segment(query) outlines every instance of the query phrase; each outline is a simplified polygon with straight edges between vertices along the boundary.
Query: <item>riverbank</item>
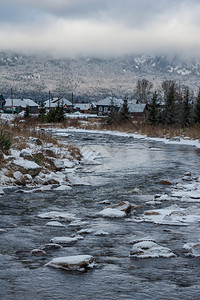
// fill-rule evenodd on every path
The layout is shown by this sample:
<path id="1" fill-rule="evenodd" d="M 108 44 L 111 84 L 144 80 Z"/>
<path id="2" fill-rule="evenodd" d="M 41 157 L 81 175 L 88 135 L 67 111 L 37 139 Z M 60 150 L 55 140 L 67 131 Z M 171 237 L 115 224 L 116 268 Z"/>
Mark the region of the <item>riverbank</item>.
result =
<path id="1" fill-rule="evenodd" d="M 26 187 L 46 190 L 54 188 L 61 189 L 70 189 L 72 185 L 80 184 L 84 184 L 81 179 L 76 176 L 76 170 L 80 165 L 85 163 L 89 164 L 93 163 L 96 157 L 95 153 L 82 153 L 77 146 L 61 141 L 62 136 L 66 137 L 68 133 L 72 131 L 83 132 L 90 134 L 95 133 L 128 137 L 139 139 L 143 139 L 166 143 L 167 144 L 177 144 L 193 146 L 200 149 L 200 143 L 198 135 L 200 131 L 197 125 L 193 127 L 193 130 L 178 128 L 171 128 L 157 127 L 144 124 L 135 123 L 131 125 L 126 123 L 127 127 L 119 126 L 108 127 L 105 123 L 105 119 L 82 119 L 78 118 L 68 119 L 62 124 L 39 124 L 37 118 L 32 118 L 24 119 L 6 115 L 1 119 L 0 130 L 8 132 L 12 141 L 11 148 L 6 152 L 1 151 L 0 160 L 0 168 L 1 186 L 22 186 Z"/>

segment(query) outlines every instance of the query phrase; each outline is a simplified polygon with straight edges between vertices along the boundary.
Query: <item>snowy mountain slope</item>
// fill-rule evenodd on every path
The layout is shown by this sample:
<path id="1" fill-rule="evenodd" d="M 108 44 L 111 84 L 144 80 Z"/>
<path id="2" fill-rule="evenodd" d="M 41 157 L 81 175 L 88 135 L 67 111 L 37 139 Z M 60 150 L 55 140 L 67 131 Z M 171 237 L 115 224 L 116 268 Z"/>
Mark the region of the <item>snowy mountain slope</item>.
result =
<path id="1" fill-rule="evenodd" d="M 15 96 L 20 97 L 31 96 L 40 98 L 46 96 L 49 90 L 56 95 L 69 95 L 73 92 L 76 96 L 80 96 L 84 99 L 96 99 L 113 94 L 117 96 L 122 96 L 125 94 L 132 95 L 136 81 L 143 78 L 147 79 L 154 83 L 154 87 L 158 88 L 160 83 L 166 79 L 175 80 L 190 87 L 195 90 L 199 84 L 200 78 L 200 61 L 194 60 L 182 60 L 177 57 L 169 58 L 165 56 L 152 56 L 148 55 L 128 56 L 117 58 L 54 58 L 47 56 L 23 55 L 1 52 L 0 55 L 0 93 L 3 93 L 8 98 L 12 86 Z"/>

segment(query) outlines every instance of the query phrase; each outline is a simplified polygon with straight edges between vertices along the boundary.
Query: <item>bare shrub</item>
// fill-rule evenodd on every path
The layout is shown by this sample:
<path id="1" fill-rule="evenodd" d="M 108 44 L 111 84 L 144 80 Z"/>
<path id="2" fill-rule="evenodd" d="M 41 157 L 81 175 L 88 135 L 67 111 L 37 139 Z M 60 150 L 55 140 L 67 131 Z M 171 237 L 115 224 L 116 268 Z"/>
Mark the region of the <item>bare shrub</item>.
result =
<path id="1" fill-rule="evenodd" d="M 67 146 L 67 148 L 71 156 L 79 161 L 81 160 L 82 156 L 82 155 L 79 148 L 76 146 L 72 144 L 71 144 Z"/>

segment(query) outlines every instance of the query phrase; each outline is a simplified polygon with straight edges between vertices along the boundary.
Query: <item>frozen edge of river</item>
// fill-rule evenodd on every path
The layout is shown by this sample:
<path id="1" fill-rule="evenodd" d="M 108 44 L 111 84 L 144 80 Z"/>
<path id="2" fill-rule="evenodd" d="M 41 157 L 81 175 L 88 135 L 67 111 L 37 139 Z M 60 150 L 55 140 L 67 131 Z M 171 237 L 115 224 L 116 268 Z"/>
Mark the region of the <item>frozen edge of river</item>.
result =
<path id="1" fill-rule="evenodd" d="M 198 148 L 200 148 L 200 141 L 196 139 L 197 140 L 192 140 L 187 137 L 183 138 L 177 137 L 169 139 L 165 138 L 154 137 L 150 137 L 136 133 L 129 133 L 117 131 L 103 130 L 92 130 L 82 129 L 78 129 L 74 127 L 70 127 L 66 129 L 61 129 L 49 128 L 46 130 L 50 130 L 56 132 L 54 133 L 59 133 L 60 136 L 65 136 L 68 132 L 72 132 L 77 131 L 75 132 L 94 133 L 103 134 L 119 136 L 128 137 L 138 139 L 144 139 L 152 141 L 161 142 L 168 144 L 177 144 L 190 146 L 194 146 Z"/>

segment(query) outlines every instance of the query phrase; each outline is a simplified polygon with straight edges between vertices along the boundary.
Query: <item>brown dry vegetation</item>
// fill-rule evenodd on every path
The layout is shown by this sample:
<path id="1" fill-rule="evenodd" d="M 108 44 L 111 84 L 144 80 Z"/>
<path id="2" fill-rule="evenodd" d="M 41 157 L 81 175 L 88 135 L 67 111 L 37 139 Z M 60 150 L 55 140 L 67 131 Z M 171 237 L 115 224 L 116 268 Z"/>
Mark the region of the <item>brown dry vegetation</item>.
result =
<path id="1" fill-rule="evenodd" d="M 29 137 L 37 138 L 42 144 L 46 143 L 50 143 L 58 147 L 63 148 L 69 151 L 70 155 L 79 161 L 81 159 L 81 155 L 80 151 L 77 146 L 73 145 L 64 145 L 60 140 L 44 130 L 40 125 L 37 118 L 32 117 L 27 119 L 19 118 L 15 118 L 12 123 L 0 123 L 0 130 L 7 131 L 9 132 L 12 140 L 12 148 L 19 150 L 28 148 L 28 144 L 27 144 Z M 45 163 L 43 158 L 43 149 L 41 153 L 35 153 L 34 160 L 41 165 Z M 48 124 L 49 127 L 52 127 L 52 124 Z M 60 156 L 58 152 L 57 158 Z M 41 127 L 38 131 L 38 126 Z M 57 128 L 56 124 L 53 125 Z"/>
<path id="2" fill-rule="evenodd" d="M 185 127 L 178 126 L 150 125 L 140 120 L 135 120 L 131 119 L 126 122 L 127 123 L 121 124 L 116 123 L 108 126 L 106 123 L 106 118 L 87 118 L 89 119 L 81 118 L 67 119 L 62 123 L 57 123 L 43 124 L 39 123 L 38 118 L 31 117 L 26 119 L 19 118 L 15 118 L 12 124 L 6 123 L 0 124 L 0 130 L 10 130 L 15 146 L 20 150 L 26 148 L 26 142 L 30 136 L 41 139 L 44 142 L 48 143 L 52 143 L 60 147 L 67 147 L 72 157 L 80 159 L 81 156 L 80 151 L 75 145 L 64 146 L 58 139 L 54 137 L 49 133 L 45 133 L 45 128 L 51 127 L 60 128 L 68 128 L 70 127 L 87 129 L 94 130 L 115 130 L 123 132 L 133 133 L 137 133 L 151 137 L 163 137 L 167 138 L 180 137 L 187 137 L 191 139 L 196 139 L 200 140 L 200 124 L 196 124 Z"/>
<path id="3" fill-rule="evenodd" d="M 70 127 L 87 129 L 90 130 L 109 130 L 125 132 L 130 133 L 137 133 L 151 137 L 163 137 L 167 138 L 180 137 L 187 137 L 191 139 L 196 139 L 200 140 L 200 124 L 196 124 L 186 127 L 182 127 L 178 125 L 171 126 L 167 125 L 150 125 L 145 122 L 140 120 L 130 119 L 126 123 L 122 124 L 117 123 L 110 125 L 106 125 L 106 118 L 90 118 L 86 119 L 82 118 L 76 119 L 72 119 L 68 118 L 63 123 L 55 124 L 49 124 L 41 125 L 41 127 L 45 127 L 66 128 Z"/>

